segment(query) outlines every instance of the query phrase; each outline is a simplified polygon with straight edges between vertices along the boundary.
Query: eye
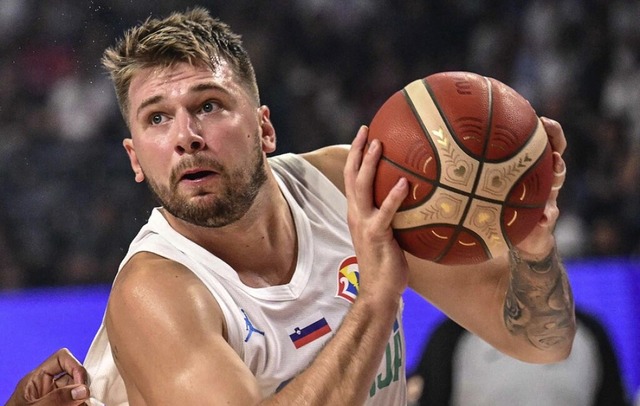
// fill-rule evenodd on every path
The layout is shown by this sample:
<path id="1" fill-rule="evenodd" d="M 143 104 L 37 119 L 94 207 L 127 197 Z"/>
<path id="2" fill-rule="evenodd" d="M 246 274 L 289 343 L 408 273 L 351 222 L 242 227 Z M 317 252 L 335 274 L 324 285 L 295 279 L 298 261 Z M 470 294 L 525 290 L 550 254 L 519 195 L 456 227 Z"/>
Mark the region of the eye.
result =
<path id="1" fill-rule="evenodd" d="M 159 113 L 155 113 L 151 115 L 150 116 L 149 120 L 152 125 L 158 125 L 163 123 L 164 121 L 164 115 Z"/>
<path id="2" fill-rule="evenodd" d="M 209 113 L 214 111 L 218 109 L 219 108 L 219 104 L 217 102 L 211 101 L 206 101 L 202 106 L 201 110 L 205 113 Z"/>

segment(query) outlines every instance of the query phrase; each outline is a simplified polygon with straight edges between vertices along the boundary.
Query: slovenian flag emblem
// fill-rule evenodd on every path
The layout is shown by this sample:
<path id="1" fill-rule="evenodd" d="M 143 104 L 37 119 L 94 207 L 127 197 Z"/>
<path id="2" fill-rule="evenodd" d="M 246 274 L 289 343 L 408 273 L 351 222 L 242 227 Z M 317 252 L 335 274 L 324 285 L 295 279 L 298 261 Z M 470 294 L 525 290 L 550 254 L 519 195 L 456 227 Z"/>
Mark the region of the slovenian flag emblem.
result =
<path id="1" fill-rule="evenodd" d="M 331 328 L 324 317 L 320 315 L 315 315 L 304 320 L 298 325 L 291 327 L 287 330 L 290 338 L 296 349 L 300 348 L 331 332 Z"/>

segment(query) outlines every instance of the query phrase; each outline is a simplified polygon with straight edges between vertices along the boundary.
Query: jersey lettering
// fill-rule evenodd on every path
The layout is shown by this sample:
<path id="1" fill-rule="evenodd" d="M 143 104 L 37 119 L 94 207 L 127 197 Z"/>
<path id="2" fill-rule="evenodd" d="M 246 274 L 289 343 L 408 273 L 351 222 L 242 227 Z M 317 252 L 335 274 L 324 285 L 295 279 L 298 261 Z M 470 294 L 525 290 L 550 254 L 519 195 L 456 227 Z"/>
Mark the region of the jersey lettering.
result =
<path id="1" fill-rule="evenodd" d="M 403 357 L 402 338 L 400 333 L 398 320 L 394 325 L 393 346 L 389 343 L 387 343 L 384 356 L 385 372 L 378 374 L 371 386 L 369 396 L 373 397 L 377 391 L 388 387 L 391 383 L 399 380 L 401 368 L 403 364 Z"/>

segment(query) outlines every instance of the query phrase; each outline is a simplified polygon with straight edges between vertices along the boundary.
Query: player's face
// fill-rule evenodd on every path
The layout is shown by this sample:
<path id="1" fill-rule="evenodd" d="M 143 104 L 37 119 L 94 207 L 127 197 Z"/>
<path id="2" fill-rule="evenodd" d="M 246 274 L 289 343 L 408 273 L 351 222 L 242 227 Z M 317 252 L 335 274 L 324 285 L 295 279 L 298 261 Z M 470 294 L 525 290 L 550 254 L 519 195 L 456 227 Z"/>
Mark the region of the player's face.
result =
<path id="1" fill-rule="evenodd" d="M 132 138 L 124 141 L 137 182 L 146 180 L 151 190 L 166 210 L 176 217 L 199 226 L 218 227 L 232 223 L 242 217 L 251 206 L 261 186 L 267 180 L 265 159 L 267 153 L 275 150 L 275 135 L 269 119 L 269 111 L 265 106 L 258 107 L 248 93 L 236 81 L 232 70 L 223 62 L 215 72 L 208 68 L 181 63 L 169 68 L 151 68 L 140 71 L 134 76 L 129 89 L 129 122 Z"/>

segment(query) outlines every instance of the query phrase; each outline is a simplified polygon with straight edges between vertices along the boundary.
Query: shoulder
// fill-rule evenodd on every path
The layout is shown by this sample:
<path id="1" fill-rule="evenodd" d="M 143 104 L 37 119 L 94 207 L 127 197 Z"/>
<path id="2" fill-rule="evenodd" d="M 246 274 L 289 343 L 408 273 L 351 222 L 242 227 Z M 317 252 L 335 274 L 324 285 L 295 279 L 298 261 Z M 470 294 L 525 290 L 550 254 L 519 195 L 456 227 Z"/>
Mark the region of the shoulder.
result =
<path id="1" fill-rule="evenodd" d="M 309 177 L 312 179 L 320 175 L 327 179 L 344 195 L 344 182 L 343 173 L 349 150 L 349 145 L 334 145 L 315 150 L 310 152 L 299 154 L 289 153 L 270 157 L 269 160 L 271 167 L 277 173 L 284 176 L 288 174 L 293 174 L 296 176 Z"/>
<path id="2" fill-rule="evenodd" d="M 345 189 L 344 184 L 343 172 L 349 149 L 349 145 L 333 145 L 302 154 L 301 155 L 304 159 L 316 168 L 322 173 L 343 193 Z"/>
<path id="3" fill-rule="evenodd" d="M 186 314 L 192 314 L 196 319 L 198 314 L 205 314 L 213 326 L 218 326 L 221 332 L 225 331 L 222 313 L 216 301 L 199 278 L 183 265 L 171 260 L 149 252 L 141 252 L 134 255 L 123 267 L 115 281 L 111 292 L 107 309 L 108 327 L 122 331 L 131 330 L 132 324 L 136 324 L 136 329 L 144 329 L 147 324 L 151 329 L 163 325 L 168 328 L 183 322 L 182 317 Z"/>
<path id="4" fill-rule="evenodd" d="M 187 283 L 191 279 L 196 277 L 183 265 L 154 253 L 142 251 L 135 254 L 129 260 L 123 267 L 115 281 L 111 294 L 113 296 L 124 294 L 136 296 L 144 293 L 148 291 L 161 293 L 172 288 L 176 283 L 180 284 Z"/>

